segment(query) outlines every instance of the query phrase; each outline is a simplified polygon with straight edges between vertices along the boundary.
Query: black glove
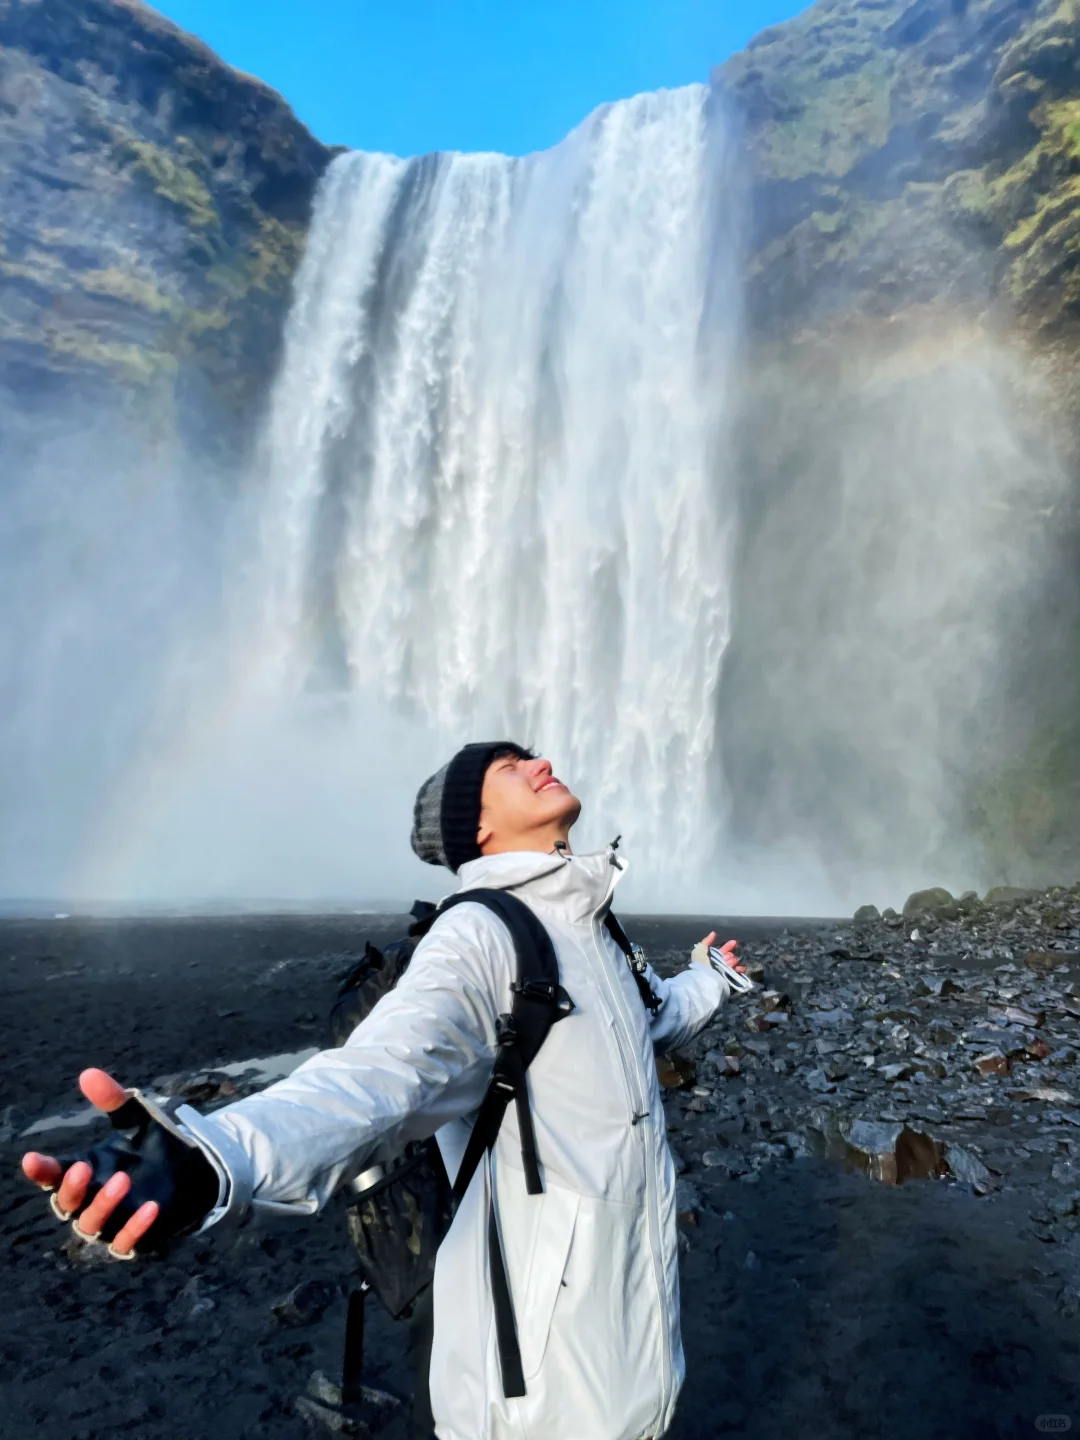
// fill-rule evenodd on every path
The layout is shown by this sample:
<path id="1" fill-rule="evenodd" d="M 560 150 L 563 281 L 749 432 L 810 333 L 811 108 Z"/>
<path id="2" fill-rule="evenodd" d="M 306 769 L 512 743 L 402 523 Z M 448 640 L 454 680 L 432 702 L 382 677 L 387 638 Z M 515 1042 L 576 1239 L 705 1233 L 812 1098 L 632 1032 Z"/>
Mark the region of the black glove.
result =
<path id="1" fill-rule="evenodd" d="M 194 1230 L 219 1201 L 219 1175 L 198 1145 L 184 1136 L 169 1115 L 134 1091 L 123 1105 L 108 1115 L 116 1133 L 92 1148 L 61 1160 L 64 1171 L 81 1160 L 91 1166 L 93 1174 L 78 1212 L 60 1212 L 54 1196 L 53 1208 L 61 1218 L 77 1220 L 108 1180 L 119 1171 L 130 1175 L 132 1183 L 127 1194 L 115 1207 L 98 1236 L 85 1236 L 76 1224 L 76 1232 L 83 1238 L 110 1242 L 143 1204 L 153 1200 L 160 1208 L 149 1235 L 134 1248 L 138 1256 L 163 1250 L 170 1241 Z"/>

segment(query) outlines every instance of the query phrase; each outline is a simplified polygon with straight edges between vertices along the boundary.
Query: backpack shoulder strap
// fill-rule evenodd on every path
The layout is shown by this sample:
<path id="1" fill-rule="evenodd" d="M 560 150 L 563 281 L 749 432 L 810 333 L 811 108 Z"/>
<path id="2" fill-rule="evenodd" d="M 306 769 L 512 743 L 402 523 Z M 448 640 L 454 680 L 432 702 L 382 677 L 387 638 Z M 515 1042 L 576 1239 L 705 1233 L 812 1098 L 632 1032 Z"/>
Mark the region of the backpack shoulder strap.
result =
<path id="1" fill-rule="evenodd" d="M 652 1017 L 658 1012 L 664 1002 L 656 993 L 649 982 L 645 954 L 641 947 L 632 944 L 614 913 L 609 910 L 603 921 L 608 932 L 625 956 L 637 986 L 643 1004 Z"/>
<path id="2" fill-rule="evenodd" d="M 458 893 L 442 903 L 441 911 L 467 901 L 485 906 L 505 924 L 513 940 L 516 957 L 516 979 L 512 986 L 511 1011 L 498 1016 L 497 1047 L 492 1076 L 453 1186 L 455 1203 L 462 1199 L 483 1156 L 494 1144 L 510 1101 L 516 1101 L 522 1158 L 528 1194 L 543 1192 L 525 1075 L 552 1026 L 572 1010 L 574 1004 L 560 985 L 557 956 L 547 931 L 524 901 L 504 891 L 478 889 Z M 526 1389 L 515 1320 L 492 1196 L 488 1217 L 488 1254 L 494 1306 L 496 1337 L 504 1394 L 508 1397 L 524 1396 Z"/>
<path id="3" fill-rule="evenodd" d="M 455 1200 L 463 1197 L 484 1153 L 493 1146 L 510 1100 L 515 1101 L 519 1123 L 523 1165 L 528 1193 L 537 1194 L 543 1191 L 525 1075 L 552 1026 L 572 1010 L 574 1004 L 560 985 L 557 956 L 547 931 L 525 902 L 505 891 L 478 888 L 458 893 L 444 902 L 441 911 L 466 902 L 481 904 L 503 921 L 513 940 L 516 957 L 516 978 L 513 984 L 511 1010 L 498 1018 L 496 1055 L 491 1082 L 479 1112 L 454 1185 Z"/>

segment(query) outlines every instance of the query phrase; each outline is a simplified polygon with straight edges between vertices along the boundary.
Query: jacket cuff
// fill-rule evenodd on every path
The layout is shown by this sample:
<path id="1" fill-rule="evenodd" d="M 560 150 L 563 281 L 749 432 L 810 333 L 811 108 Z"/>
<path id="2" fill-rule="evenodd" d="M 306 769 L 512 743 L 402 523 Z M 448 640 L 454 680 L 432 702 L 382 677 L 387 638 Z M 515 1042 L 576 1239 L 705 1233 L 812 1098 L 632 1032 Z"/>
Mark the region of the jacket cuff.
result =
<path id="1" fill-rule="evenodd" d="M 196 1141 L 214 1167 L 219 1177 L 219 1194 L 217 1204 L 206 1217 L 200 1229 L 204 1230 L 220 1223 L 237 1223 L 251 1207 L 253 1185 L 248 1157 L 236 1140 L 211 1116 L 205 1116 L 186 1104 L 174 1111 L 174 1117 L 184 1133 Z"/>

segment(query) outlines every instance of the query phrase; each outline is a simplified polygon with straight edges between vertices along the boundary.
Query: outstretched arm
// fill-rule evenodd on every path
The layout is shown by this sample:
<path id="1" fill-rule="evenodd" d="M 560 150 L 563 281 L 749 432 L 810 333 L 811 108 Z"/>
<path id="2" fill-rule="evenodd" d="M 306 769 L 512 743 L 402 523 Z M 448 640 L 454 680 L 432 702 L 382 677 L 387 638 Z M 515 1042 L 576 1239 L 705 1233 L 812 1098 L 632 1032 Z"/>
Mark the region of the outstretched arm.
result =
<path id="1" fill-rule="evenodd" d="M 497 1014 L 509 1007 L 509 987 L 514 971 L 512 942 L 498 920 L 482 907 L 462 904 L 443 916 L 418 948 L 400 984 L 380 1002 L 342 1048 L 319 1053 L 282 1082 L 205 1117 L 187 1106 L 175 1112 L 182 1129 L 212 1160 L 220 1180 L 217 1205 L 210 1209 L 205 1224 L 242 1213 L 252 1204 L 291 1214 L 317 1210 L 341 1183 L 378 1156 L 433 1133 L 447 1120 L 471 1113 L 481 1102 L 491 1073 Z M 26 1176 L 48 1189 L 59 1186 L 53 1204 L 63 1212 L 81 1211 L 92 1179 L 85 1164 L 72 1165 L 65 1175 L 59 1161 L 35 1154 L 24 1158 Z M 130 1189 L 126 1177 L 108 1182 L 79 1217 L 80 1229 L 92 1236 Z M 126 1097 L 121 1087 L 99 1071 L 83 1077 L 84 1094 L 107 1111 Z M 112 1243 L 117 1254 L 128 1250 L 153 1229 L 156 1212 L 144 1205 Z"/>
<path id="2" fill-rule="evenodd" d="M 342 1181 L 409 1141 L 428 1137 L 447 1121 L 469 1114 L 480 1105 L 492 1071 L 497 1013 L 509 1007 L 514 951 L 499 920 L 481 907 L 462 905 L 448 912 L 418 948 L 402 980 L 376 1007 L 342 1047 L 320 1052 L 281 1082 L 205 1117 L 183 1107 L 176 1117 L 217 1159 L 229 1182 L 224 1206 L 213 1212 L 209 1222 L 244 1211 L 249 1204 L 280 1213 L 312 1212 L 321 1207 Z"/>

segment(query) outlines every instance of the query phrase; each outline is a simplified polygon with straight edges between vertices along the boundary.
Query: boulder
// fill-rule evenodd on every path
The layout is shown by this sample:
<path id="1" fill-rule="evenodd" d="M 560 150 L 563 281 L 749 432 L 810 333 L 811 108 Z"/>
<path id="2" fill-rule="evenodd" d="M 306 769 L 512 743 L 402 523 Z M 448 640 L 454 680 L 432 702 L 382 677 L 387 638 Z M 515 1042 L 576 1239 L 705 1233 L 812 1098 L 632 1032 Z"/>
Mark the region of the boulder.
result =
<path id="1" fill-rule="evenodd" d="M 1011 909 L 1031 898 L 1034 892 L 1030 890 L 1006 885 L 999 885 L 989 889 L 984 897 L 983 903 L 994 908 Z"/>
<path id="2" fill-rule="evenodd" d="M 941 887 L 933 887 L 929 889 L 913 892 L 905 902 L 902 913 L 905 919 L 913 919 L 924 916 L 946 919 L 958 918 L 960 911 L 957 903 L 949 891 Z"/>

